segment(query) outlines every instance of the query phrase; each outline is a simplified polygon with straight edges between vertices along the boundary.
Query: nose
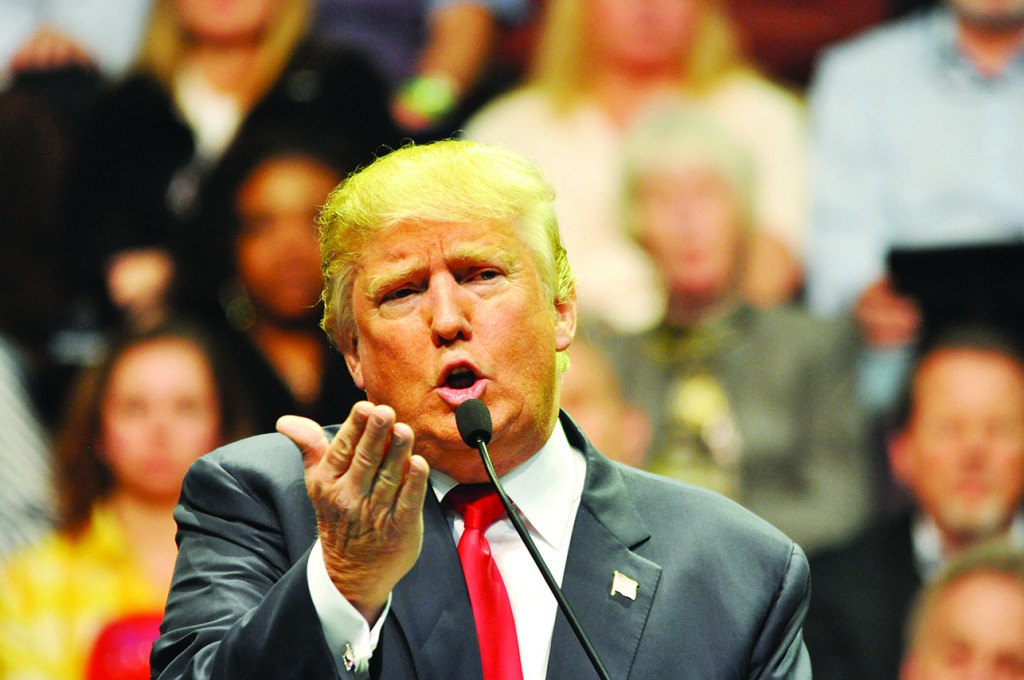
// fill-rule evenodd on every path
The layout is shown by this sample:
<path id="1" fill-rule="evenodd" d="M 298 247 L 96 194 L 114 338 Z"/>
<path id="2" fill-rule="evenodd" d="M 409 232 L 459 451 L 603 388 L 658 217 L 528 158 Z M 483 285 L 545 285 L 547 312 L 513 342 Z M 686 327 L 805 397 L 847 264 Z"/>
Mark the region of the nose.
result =
<path id="1" fill-rule="evenodd" d="M 432 339 L 436 347 L 447 346 L 459 340 L 468 340 L 471 336 L 471 306 L 470 295 L 449 272 L 443 272 L 431 278 L 428 288 L 426 311 L 428 317 L 427 322 L 431 330 Z"/>

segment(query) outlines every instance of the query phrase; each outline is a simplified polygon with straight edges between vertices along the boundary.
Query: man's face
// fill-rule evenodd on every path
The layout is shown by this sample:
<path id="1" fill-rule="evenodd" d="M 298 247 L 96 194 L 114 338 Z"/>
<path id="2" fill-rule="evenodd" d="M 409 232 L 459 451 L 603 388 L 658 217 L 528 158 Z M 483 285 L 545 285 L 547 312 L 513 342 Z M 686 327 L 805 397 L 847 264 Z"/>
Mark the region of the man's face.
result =
<path id="1" fill-rule="evenodd" d="M 895 475 L 913 492 L 922 508 L 936 521 L 947 540 L 955 543 L 975 539 L 1006 527 L 1020 500 L 1024 489 L 1024 376 L 1014 362 L 998 353 L 959 349 L 939 351 L 927 358 L 916 376 L 913 408 L 908 426 L 892 447 L 892 461 Z"/>
<path id="2" fill-rule="evenodd" d="M 487 478 L 477 453 L 464 445 L 455 425 L 454 410 L 468 398 L 481 398 L 490 408 L 495 431 L 490 448 L 499 475 L 526 460 L 544 444 L 557 418 L 558 391 L 555 353 L 568 347 L 575 331 L 575 303 L 555 304 L 544 288 L 531 252 L 509 225 L 406 223 L 388 229 L 366 243 L 354 281 L 353 304 L 357 333 L 353 349 L 344 353 L 356 383 L 366 391 L 368 400 L 393 406 L 400 421 L 408 423 L 416 434 L 416 450 L 435 468 L 460 481 L 483 481 Z"/>
<path id="3" fill-rule="evenodd" d="M 937 599 L 927 612 L 917 642 L 910 651 L 901 676 L 904 680 L 961 680 L 965 678 L 983 678 L 995 680 L 1024 680 L 1024 585 L 1011 576 L 994 572 L 979 572 L 952 583 Z"/>
<path id="4" fill-rule="evenodd" d="M 982 28 L 1002 30 L 1011 30 L 1024 27 L 1024 0 L 950 0 L 951 7 L 960 20 L 968 24 Z"/>

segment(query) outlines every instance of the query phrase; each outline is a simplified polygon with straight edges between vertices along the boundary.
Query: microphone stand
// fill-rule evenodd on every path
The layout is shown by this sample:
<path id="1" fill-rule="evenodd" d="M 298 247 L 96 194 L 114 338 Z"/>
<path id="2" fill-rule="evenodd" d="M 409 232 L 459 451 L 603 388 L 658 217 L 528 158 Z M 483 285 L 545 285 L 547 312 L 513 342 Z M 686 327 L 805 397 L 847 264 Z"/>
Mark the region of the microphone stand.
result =
<path id="1" fill-rule="evenodd" d="M 612 680 L 570 605 L 547 566 L 502 485 L 493 467 L 484 438 L 479 434 L 474 434 L 473 443 L 478 450 L 487 473 L 509 518 L 541 573 L 548 587 L 555 598 L 560 609 L 564 615 L 601 680 Z"/>

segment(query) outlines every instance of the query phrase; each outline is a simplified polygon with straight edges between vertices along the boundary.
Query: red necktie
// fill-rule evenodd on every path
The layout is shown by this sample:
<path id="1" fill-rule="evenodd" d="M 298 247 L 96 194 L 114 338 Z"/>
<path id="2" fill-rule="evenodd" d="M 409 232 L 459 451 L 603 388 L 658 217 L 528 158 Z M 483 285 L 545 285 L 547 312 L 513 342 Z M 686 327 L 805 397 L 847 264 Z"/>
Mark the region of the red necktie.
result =
<path id="1" fill-rule="evenodd" d="M 490 546 L 484 535 L 485 530 L 505 512 L 497 493 L 491 484 L 464 484 L 454 487 L 444 498 L 445 505 L 464 517 L 465 526 L 458 548 L 473 610 L 482 662 L 484 680 L 519 680 L 523 678 L 515 623 L 507 593 L 497 565 L 492 557 Z"/>

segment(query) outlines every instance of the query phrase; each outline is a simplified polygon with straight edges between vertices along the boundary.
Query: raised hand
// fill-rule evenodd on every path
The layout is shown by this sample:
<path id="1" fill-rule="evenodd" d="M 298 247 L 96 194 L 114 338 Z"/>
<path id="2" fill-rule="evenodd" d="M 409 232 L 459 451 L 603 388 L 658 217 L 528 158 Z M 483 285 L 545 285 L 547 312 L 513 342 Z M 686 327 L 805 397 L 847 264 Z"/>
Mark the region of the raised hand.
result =
<path id="1" fill-rule="evenodd" d="M 303 454 L 307 492 L 316 511 L 319 533 L 328 574 L 341 593 L 372 625 L 380 614 L 394 585 L 411 569 L 419 554 L 423 536 L 422 508 L 428 485 L 429 466 L 421 456 L 412 454 L 414 434 L 408 424 L 396 422 L 395 412 L 391 407 L 363 401 L 356 404 L 332 441 L 328 441 L 320 425 L 310 419 L 286 415 L 277 421 L 277 430 L 292 440 Z"/>

